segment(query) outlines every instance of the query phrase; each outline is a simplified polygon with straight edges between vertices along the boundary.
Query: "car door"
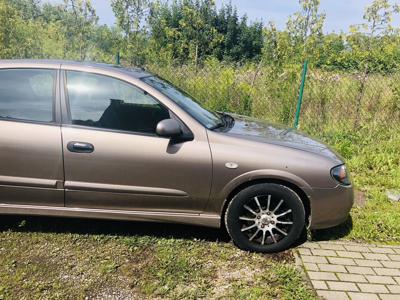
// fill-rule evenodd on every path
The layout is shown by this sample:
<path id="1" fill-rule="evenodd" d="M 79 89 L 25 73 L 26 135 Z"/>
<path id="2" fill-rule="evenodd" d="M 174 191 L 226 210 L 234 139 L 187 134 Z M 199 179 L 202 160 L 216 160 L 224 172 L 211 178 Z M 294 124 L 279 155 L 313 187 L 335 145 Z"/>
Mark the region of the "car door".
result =
<path id="1" fill-rule="evenodd" d="M 63 175 L 63 164 L 60 126 L 57 122 L 55 113 L 57 86 L 57 76 L 58 70 L 52 69 L 4 68 L 0 68 L 0 205 L 31 205 L 64 206 Z"/>
<path id="2" fill-rule="evenodd" d="M 149 94 L 130 83 L 113 77 L 81 71 L 67 70 L 63 73 L 65 86 L 67 121 L 62 128 L 64 151 L 66 206 L 71 207 L 141 211 L 200 212 L 204 207 L 209 197 L 212 171 L 211 156 L 207 138 L 195 138 L 191 141 L 173 143 L 167 138 L 160 137 L 155 134 L 155 129 L 158 122 L 171 117 L 170 110 Z"/>

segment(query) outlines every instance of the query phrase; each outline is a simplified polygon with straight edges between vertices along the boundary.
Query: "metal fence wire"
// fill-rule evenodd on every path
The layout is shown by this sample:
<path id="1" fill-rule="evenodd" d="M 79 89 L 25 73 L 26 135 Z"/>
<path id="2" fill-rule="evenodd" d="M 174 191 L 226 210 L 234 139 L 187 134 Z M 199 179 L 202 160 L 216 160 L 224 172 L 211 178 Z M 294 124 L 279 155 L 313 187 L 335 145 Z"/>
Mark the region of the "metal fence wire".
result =
<path id="1" fill-rule="evenodd" d="M 267 66 L 254 65 L 235 67 L 211 61 L 199 69 L 192 66 L 148 66 L 149 70 L 154 72 L 181 87 L 196 98 L 207 107 L 214 110 L 231 112 L 255 117 L 275 123 L 293 126 L 301 81 L 302 64 L 283 68 Z M 315 68 L 309 67 L 307 78 L 305 85 L 303 102 L 300 115 L 300 129 L 319 136 L 333 132 L 349 133 L 356 132 L 376 133 L 375 138 L 379 139 L 379 135 L 400 129 L 400 73 L 383 75 L 379 74 L 350 73 L 334 71 L 326 71 Z"/>

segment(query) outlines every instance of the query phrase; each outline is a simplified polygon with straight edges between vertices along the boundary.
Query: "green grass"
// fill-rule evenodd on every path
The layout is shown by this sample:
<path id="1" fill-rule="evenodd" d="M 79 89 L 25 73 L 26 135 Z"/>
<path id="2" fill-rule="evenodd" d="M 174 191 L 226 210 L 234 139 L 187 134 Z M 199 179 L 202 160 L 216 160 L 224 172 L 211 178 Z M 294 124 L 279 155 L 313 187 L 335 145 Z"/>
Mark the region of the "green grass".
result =
<path id="1" fill-rule="evenodd" d="M 250 254 L 239 250 L 227 241 L 226 237 L 216 230 L 185 226 L 103 221 L 38 218 L 25 218 L 8 217 L 2 219 L 0 227 L 0 299 L 83 299 L 87 297 L 97 299 L 109 298 L 126 299 L 134 298 L 147 299 L 275 299 L 315 299 L 314 295 L 295 268 L 291 251 L 275 255 Z"/>
<path id="2" fill-rule="evenodd" d="M 324 230 L 317 233 L 317 238 L 328 239 L 334 239 L 340 237 L 347 239 L 376 243 L 396 244 L 400 244 L 400 202 L 393 202 L 389 200 L 386 194 L 388 190 L 400 190 L 400 157 L 399 153 L 400 137 L 400 131 L 396 130 L 392 131 L 389 129 L 376 134 L 381 135 L 374 138 L 367 138 L 371 135 L 367 132 L 361 131 L 357 134 L 352 134 L 346 135 L 342 133 L 338 136 L 327 136 L 321 137 L 339 151 L 347 160 L 347 164 L 352 173 L 354 182 L 357 189 L 365 194 L 367 204 L 363 207 L 354 207 L 351 213 L 352 220 L 334 229 Z"/>

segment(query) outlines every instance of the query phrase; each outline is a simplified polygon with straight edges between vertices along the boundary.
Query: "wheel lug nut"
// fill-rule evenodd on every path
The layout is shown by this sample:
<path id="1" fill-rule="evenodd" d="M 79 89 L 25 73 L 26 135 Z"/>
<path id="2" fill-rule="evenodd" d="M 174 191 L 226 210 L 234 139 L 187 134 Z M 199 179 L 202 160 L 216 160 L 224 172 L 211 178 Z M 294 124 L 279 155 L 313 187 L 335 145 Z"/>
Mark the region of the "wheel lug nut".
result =
<path id="1" fill-rule="evenodd" d="M 257 216 L 257 219 L 260 219 L 260 216 Z"/>

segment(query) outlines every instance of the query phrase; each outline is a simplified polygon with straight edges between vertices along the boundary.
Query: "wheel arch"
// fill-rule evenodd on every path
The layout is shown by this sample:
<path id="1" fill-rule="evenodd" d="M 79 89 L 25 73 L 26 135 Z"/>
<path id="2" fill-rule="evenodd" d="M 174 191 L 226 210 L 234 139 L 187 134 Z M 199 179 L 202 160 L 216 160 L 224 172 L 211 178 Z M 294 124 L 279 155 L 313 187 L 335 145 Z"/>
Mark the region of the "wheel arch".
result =
<path id="1" fill-rule="evenodd" d="M 261 179 L 256 179 L 244 182 L 238 185 L 231 190 L 223 204 L 221 212 L 221 228 L 225 228 L 225 218 L 226 210 L 229 204 L 232 200 L 238 193 L 246 188 L 256 184 L 268 183 L 272 183 L 279 184 L 291 189 L 298 195 L 301 200 L 305 210 L 305 216 L 306 226 L 308 227 L 310 223 L 311 209 L 311 202 L 309 197 L 304 190 L 297 185 L 289 181 L 281 179 L 271 178 L 259 178 Z"/>

